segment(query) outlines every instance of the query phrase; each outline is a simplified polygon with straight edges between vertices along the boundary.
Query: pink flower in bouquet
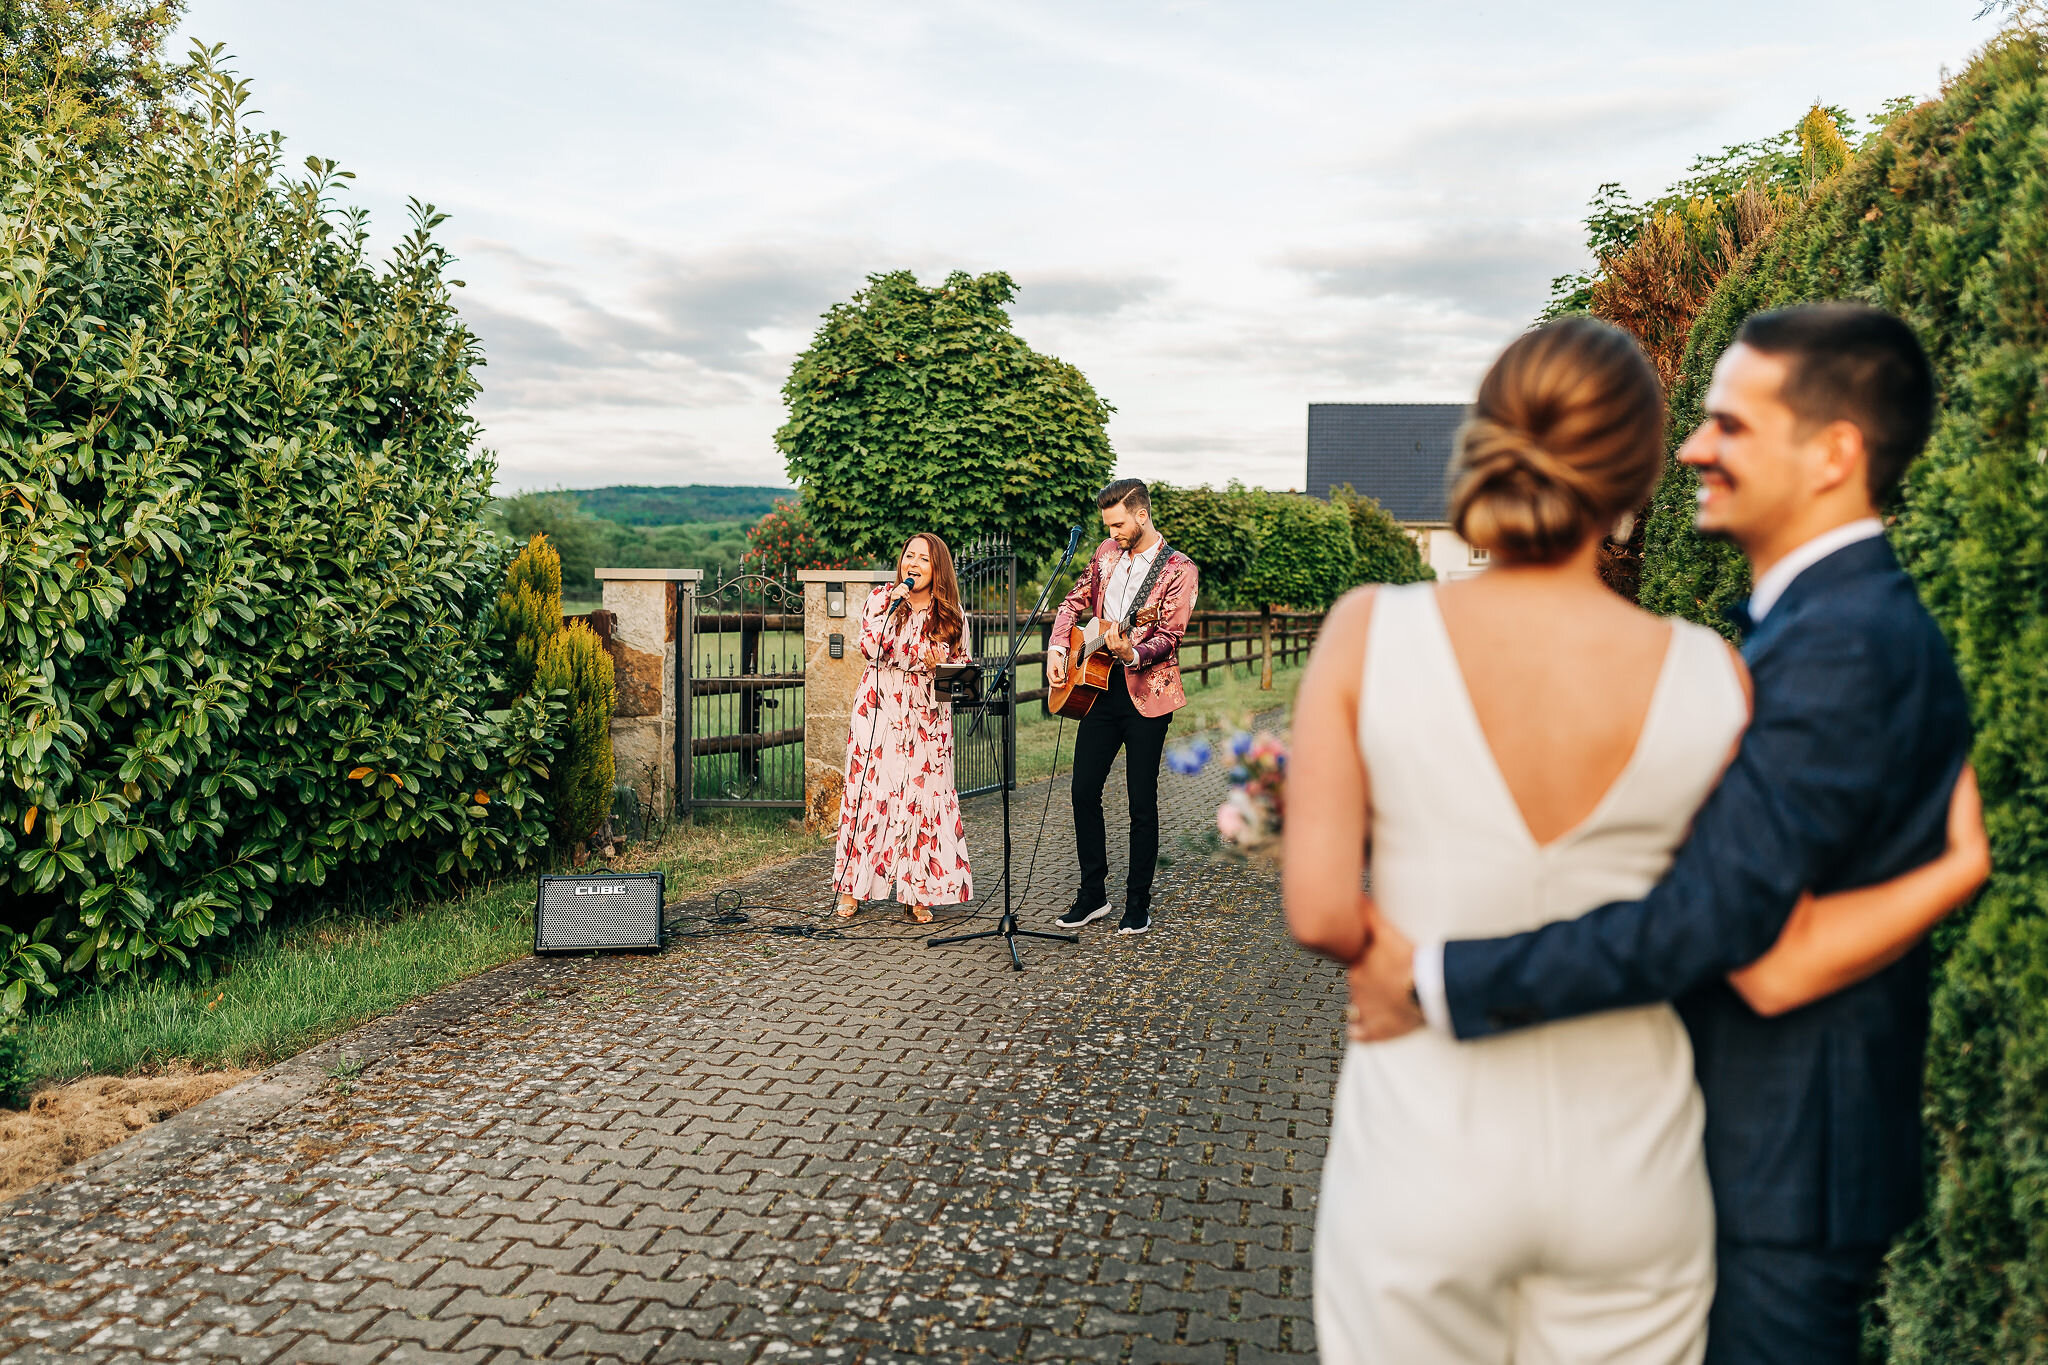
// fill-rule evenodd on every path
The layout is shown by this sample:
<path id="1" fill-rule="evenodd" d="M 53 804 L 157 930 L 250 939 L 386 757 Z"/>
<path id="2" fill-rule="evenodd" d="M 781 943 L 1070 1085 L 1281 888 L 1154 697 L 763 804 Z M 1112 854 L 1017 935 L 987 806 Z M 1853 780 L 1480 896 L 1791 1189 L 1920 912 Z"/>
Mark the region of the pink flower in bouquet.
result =
<path id="1" fill-rule="evenodd" d="M 1246 834 L 1246 822 L 1242 808 L 1234 801 L 1227 801 L 1218 807 L 1216 816 L 1219 835 L 1227 844 L 1238 844 Z"/>

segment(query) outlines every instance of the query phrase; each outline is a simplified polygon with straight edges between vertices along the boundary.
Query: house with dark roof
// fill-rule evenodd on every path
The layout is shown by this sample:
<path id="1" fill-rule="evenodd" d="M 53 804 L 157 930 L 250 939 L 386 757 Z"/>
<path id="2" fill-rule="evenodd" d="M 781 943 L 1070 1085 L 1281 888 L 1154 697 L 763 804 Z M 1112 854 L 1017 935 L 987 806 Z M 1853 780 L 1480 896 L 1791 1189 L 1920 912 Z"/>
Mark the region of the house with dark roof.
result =
<path id="1" fill-rule="evenodd" d="M 1416 539 L 1420 552 L 1441 579 L 1466 576 L 1484 567 L 1485 552 L 1471 549 L 1450 528 L 1447 511 L 1447 473 L 1457 429 L 1466 418 L 1467 405 L 1455 403 L 1313 403 L 1308 406 L 1306 493 L 1323 499 L 1345 485 L 1378 501 Z"/>

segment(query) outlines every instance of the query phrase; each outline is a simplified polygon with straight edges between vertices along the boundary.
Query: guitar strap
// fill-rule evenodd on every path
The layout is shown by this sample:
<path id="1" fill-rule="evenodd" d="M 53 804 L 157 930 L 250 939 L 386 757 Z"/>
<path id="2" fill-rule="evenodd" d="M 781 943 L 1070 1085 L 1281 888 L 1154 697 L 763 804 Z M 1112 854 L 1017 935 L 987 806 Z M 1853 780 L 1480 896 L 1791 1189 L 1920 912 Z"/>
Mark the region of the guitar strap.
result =
<path id="1" fill-rule="evenodd" d="M 1133 596 L 1125 617 L 1121 624 L 1127 635 L 1132 630 L 1137 616 L 1162 573 L 1173 551 L 1163 538 L 1146 576 Z"/>

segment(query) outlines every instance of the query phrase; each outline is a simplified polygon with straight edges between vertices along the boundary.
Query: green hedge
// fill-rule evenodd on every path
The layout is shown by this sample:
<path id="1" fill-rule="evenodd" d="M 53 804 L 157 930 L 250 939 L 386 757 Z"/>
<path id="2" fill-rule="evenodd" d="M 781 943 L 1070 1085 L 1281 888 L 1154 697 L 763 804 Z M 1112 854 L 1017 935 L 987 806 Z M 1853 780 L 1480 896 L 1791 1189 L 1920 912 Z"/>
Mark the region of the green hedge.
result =
<path id="1" fill-rule="evenodd" d="M 1931 1212 L 1895 1249 L 1870 1346 L 1899 1362 L 2048 1362 L 2048 850 L 2048 345 L 2048 63 L 2037 39 L 2013 34 L 1992 45 L 1934 101 L 1902 115 L 1726 277 L 1692 332 L 1684 372 L 1673 396 L 1676 433 L 1697 424 L 1706 377 L 1746 314 L 1805 299 L 1855 298 L 1896 310 L 1916 326 L 1938 369 L 1944 408 L 1927 454 L 1909 475 L 1890 537 L 1951 642 L 1980 726 L 1976 752 L 1998 872 L 1972 911 L 1941 929 L 1927 1080 Z M 1711 623 L 1720 604 L 1746 590 L 1746 574 L 1732 551 L 1704 544 L 1690 531 L 1692 478 L 1675 467 L 1658 493 L 1648 534 L 1642 602 Z"/>
<path id="2" fill-rule="evenodd" d="M 1201 569 L 1204 604 L 1241 609 L 1275 604 L 1310 610 L 1326 607 L 1345 591 L 1362 582 L 1406 582 L 1435 575 L 1423 563 L 1413 541 L 1376 501 L 1343 488 L 1328 502 L 1292 493 L 1249 488 L 1234 480 L 1224 488 L 1150 485 L 1155 520 L 1168 541 L 1190 555 Z"/>
<path id="3" fill-rule="evenodd" d="M 185 960 L 266 914 L 288 890 L 371 869 L 382 887 L 525 862 L 548 845 L 546 813 L 536 798 L 561 706 L 542 697 L 508 703 L 492 606 L 508 552 L 483 521 L 492 465 L 474 451 L 475 340 L 455 312 L 434 212 L 423 207 L 383 268 L 372 264 L 364 218 L 330 206 L 339 180 L 323 162 L 302 179 L 282 178 L 280 139 L 241 128 L 245 90 L 201 59 L 199 114 L 102 156 L 85 150 L 63 122 L 3 125 L 0 316 L 11 345 L 0 357 L 0 935 L 0 1005 L 16 1008 L 63 971 L 107 975 Z"/>

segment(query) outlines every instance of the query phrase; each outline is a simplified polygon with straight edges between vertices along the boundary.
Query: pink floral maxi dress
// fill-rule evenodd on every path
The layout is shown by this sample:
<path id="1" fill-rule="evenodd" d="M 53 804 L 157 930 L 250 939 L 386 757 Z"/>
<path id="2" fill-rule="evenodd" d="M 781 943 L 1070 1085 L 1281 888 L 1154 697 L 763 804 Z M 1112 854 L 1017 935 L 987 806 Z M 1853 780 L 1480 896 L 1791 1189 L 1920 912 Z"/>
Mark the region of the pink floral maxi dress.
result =
<path id="1" fill-rule="evenodd" d="M 950 708 L 938 701 L 931 669 L 923 657 L 926 610 L 912 610 L 900 622 L 889 610 L 890 584 L 876 588 L 864 605 L 859 649 L 868 661 L 852 711 L 835 864 L 835 892 L 865 900 L 893 899 L 907 905 L 951 905 L 972 899 L 971 875 L 955 783 Z M 957 642 L 950 657 L 963 663 L 972 656 Z"/>

